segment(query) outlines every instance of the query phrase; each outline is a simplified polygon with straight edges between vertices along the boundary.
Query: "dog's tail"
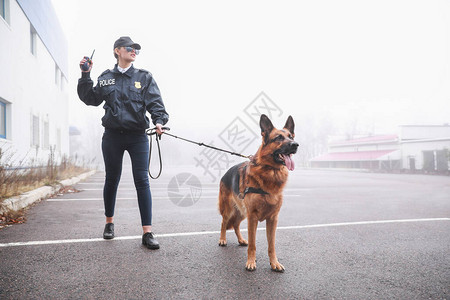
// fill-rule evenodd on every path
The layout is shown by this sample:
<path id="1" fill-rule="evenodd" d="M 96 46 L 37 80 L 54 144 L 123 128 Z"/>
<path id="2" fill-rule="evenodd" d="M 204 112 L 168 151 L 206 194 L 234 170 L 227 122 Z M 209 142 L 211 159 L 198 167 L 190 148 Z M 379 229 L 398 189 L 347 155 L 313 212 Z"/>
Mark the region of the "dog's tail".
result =
<path id="1" fill-rule="evenodd" d="M 218 208 L 219 212 L 223 217 L 226 210 L 226 196 L 227 196 L 225 191 L 226 189 L 226 187 L 222 181 L 221 180 L 220 185 L 218 200 Z"/>

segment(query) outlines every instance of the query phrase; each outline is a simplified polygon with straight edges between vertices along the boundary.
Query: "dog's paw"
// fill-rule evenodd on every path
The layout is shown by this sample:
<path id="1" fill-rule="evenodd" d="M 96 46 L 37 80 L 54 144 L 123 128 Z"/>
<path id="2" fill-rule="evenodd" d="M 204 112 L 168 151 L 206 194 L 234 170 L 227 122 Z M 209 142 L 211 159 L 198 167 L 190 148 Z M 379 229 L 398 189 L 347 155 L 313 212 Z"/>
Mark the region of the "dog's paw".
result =
<path id="1" fill-rule="evenodd" d="M 284 272 L 285 270 L 284 266 L 277 261 L 273 263 L 271 262 L 270 264 L 272 271 L 279 272 Z"/>
<path id="2" fill-rule="evenodd" d="M 244 239 L 238 241 L 240 246 L 248 246 L 248 241 Z"/>
<path id="3" fill-rule="evenodd" d="M 249 271 L 255 271 L 256 269 L 256 261 L 247 261 L 246 266 L 246 270 Z"/>
<path id="4" fill-rule="evenodd" d="M 225 238 L 225 240 L 220 239 L 219 242 L 219 246 L 225 247 L 226 245 L 227 247 L 227 242 Z"/>

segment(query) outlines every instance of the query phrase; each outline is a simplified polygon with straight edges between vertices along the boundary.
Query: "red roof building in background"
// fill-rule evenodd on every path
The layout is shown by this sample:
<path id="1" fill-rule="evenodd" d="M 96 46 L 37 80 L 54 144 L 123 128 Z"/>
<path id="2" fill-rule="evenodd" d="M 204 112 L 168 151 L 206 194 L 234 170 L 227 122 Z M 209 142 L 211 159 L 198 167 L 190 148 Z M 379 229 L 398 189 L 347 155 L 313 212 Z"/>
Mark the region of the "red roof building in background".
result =
<path id="1" fill-rule="evenodd" d="M 345 168 L 379 170 L 393 170 L 408 169 L 414 171 L 418 169 L 433 171 L 449 171 L 450 135 L 450 126 L 446 124 L 441 126 L 400 126 L 400 134 L 378 135 L 362 137 L 346 140 L 339 140 L 330 142 L 328 146 L 328 153 L 316 157 L 310 160 L 311 167 L 320 168 Z"/>

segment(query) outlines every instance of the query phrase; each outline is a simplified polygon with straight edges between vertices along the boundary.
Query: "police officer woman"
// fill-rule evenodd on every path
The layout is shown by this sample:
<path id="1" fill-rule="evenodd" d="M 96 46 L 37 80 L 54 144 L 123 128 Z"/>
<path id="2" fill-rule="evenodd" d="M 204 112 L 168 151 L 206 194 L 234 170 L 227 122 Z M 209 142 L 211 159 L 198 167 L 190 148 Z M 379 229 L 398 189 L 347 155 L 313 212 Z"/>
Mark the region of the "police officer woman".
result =
<path id="1" fill-rule="evenodd" d="M 151 229 L 152 221 L 152 201 L 148 178 L 149 152 L 148 140 L 145 131 L 150 125 L 146 112 L 150 113 L 152 121 L 158 134 L 163 134 L 162 126 L 167 123 L 168 117 L 157 85 L 151 73 L 145 70 L 134 68 L 133 63 L 141 48 L 139 44 L 133 42 L 129 36 L 123 36 L 114 42 L 114 53 L 117 63 L 113 69 L 104 71 L 100 76 L 95 87 L 90 77 L 92 66 L 91 61 L 88 70 L 83 71 L 77 87 L 79 98 L 87 105 L 98 106 L 104 101 L 105 114 L 102 119 L 102 124 L 105 128 L 102 140 L 102 150 L 104 159 L 106 175 L 103 193 L 106 221 L 103 235 L 104 239 L 114 239 L 114 225 L 113 220 L 116 196 L 121 174 L 124 151 L 128 151 L 131 159 L 134 182 L 136 188 L 143 232 L 142 244 L 151 249 L 159 249 L 159 244 L 154 237 Z M 85 57 L 80 63 L 80 68 L 86 61 Z"/>

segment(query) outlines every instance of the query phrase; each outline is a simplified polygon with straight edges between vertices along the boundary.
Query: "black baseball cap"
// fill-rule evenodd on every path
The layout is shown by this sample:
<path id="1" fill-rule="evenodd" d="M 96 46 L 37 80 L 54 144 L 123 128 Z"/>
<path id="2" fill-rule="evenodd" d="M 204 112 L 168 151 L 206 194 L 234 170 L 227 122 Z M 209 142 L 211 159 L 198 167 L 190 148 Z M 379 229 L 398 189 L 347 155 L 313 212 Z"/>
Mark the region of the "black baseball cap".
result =
<path id="1" fill-rule="evenodd" d="M 141 46 L 138 44 L 133 42 L 130 37 L 126 36 L 123 36 L 119 38 L 119 39 L 115 41 L 114 45 L 114 49 L 120 47 L 125 47 L 129 46 L 139 50 L 141 49 Z"/>

